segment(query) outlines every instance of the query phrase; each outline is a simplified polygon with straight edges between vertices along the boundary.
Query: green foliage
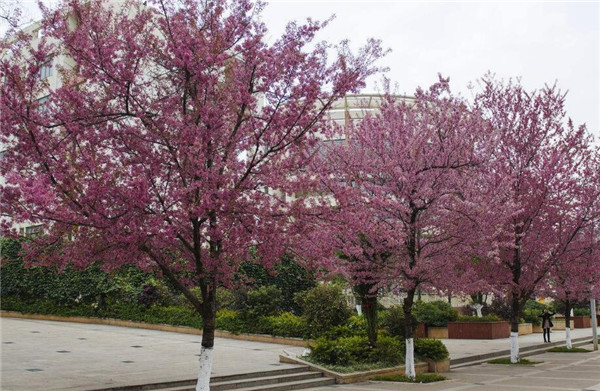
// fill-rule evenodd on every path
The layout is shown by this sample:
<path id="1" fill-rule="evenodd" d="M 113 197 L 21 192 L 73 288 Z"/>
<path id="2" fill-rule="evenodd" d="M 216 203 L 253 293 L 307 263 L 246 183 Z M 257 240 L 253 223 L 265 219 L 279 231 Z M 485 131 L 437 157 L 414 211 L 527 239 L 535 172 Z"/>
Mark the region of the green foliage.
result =
<path id="1" fill-rule="evenodd" d="M 216 296 L 217 304 L 217 309 L 236 309 L 236 304 L 238 300 L 236 294 L 232 291 L 222 287 L 218 287 Z"/>
<path id="2" fill-rule="evenodd" d="M 469 322 L 474 323 L 489 322 L 493 322 L 502 321 L 502 319 L 498 316 L 494 314 L 488 314 L 490 315 L 485 315 L 481 317 L 473 316 L 471 316 L 459 315 L 457 321 L 460 322 Z"/>
<path id="3" fill-rule="evenodd" d="M 385 329 L 390 336 L 395 336 L 403 338 L 405 337 L 405 319 L 403 309 L 401 306 L 393 306 L 384 311 L 380 313 L 380 322 L 381 326 Z"/>
<path id="4" fill-rule="evenodd" d="M 449 353 L 445 345 L 440 340 L 434 339 L 424 338 L 419 339 L 414 339 L 414 346 L 415 356 L 423 360 L 441 361 L 449 357 Z"/>
<path id="5" fill-rule="evenodd" d="M 284 256 L 279 264 L 275 265 L 271 273 L 262 266 L 256 263 L 247 262 L 240 266 L 240 279 L 248 281 L 253 288 L 272 285 L 280 289 L 281 294 L 280 311 L 291 312 L 297 315 L 301 314 L 301 307 L 295 300 L 295 294 L 312 288 L 316 285 L 316 281 L 313 275 L 294 261 L 292 257 L 288 256 Z"/>
<path id="6" fill-rule="evenodd" d="M 263 286 L 257 289 L 249 291 L 247 295 L 247 299 L 244 307 L 242 311 L 242 316 L 249 321 L 253 319 L 255 320 L 262 316 L 273 316 L 281 314 L 281 305 L 282 301 L 281 294 L 281 290 L 275 286 Z"/>
<path id="7" fill-rule="evenodd" d="M 528 300 L 525 305 L 523 313 L 523 318 L 527 323 L 531 323 L 540 326 L 542 318 L 540 316 L 544 310 L 549 308 L 546 305 L 535 300 Z"/>
<path id="8" fill-rule="evenodd" d="M 318 339 L 312 349 L 310 356 L 315 362 L 327 365 L 348 365 L 378 363 L 383 363 L 389 365 L 398 365 L 404 360 L 404 352 L 403 343 L 398 339 L 393 337 L 379 336 L 376 347 L 371 347 L 367 336 L 353 336 L 351 337 L 344 337 L 333 340 L 322 338 Z"/>
<path id="9" fill-rule="evenodd" d="M 548 350 L 548 352 L 569 353 L 586 353 L 591 352 L 591 350 L 580 348 L 574 347 L 570 349 L 564 346 L 560 347 L 555 347 Z"/>
<path id="10" fill-rule="evenodd" d="M 233 333 L 239 333 L 246 332 L 247 330 L 246 324 L 238 312 L 234 310 L 226 309 L 221 309 L 217 311 L 215 322 L 217 329 L 229 331 Z"/>
<path id="11" fill-rule="evenodd" d="M 46 315 L 95 317 L 102 318 L 110 318 L 157 324 L 167 324 L 177 326 L 186 326 L 196 328 L 201 328 L 202 324 L 201 317 L 194 311 L 188 308 L 172 306 L 153 306 L 148 308 L 132 303 L 108 300 L 107 306 L 103 308 L 85 303 L 78 303 L 66 305 L 58 304 L 52 300 L 44 299 L 32 301 L 27 301 L 14 296 L 2 297 L 2 309 L 7 310 L 18 311 L 24 313 L 32 313 Z"/>
<path id="12" fill-rule="evenodd" d="M 587 316 L 589 317 L 591 313 L 590 308 L 574 308 L 573 311 L 575 316 Z"/>
<path id="13" fill-rule="evenodd" d="M 351 312 L 347 306 L 345 299 L 340 288 L 331 284 L 320 284 L 305 292 L 298 294 L 296 298 L 298 303 L 303 310 L 303 314 L 306 319 L 311 336 L 320 335 L 336 326 L 340 326 L 346 322 L 350 316 Z"/>
<path id="14" fill-rule="evenodd" d="M 37 267 L 25 268 L 23 261 L 17 259 L 6 263 L 1 267 L 2 281 L 0 288 L 0 295 L 3 297 L 11 295 L 18 296 L 26 300 L 41 299 L 48 299 L 58 304 L 91 303 L 101 303 L 108 296 L 118 291 L 119 287 L 110 279 L 108 274 L 100 270 L 99 265 L 94 265 L 82 270 L 67 268 L 59 273 L 56 268 Z"/>
<path id="15" fill-rule="evenodd" d="M 566 307 L 564 302 L 557 300 L 556 300 L 549 304 L 549 311 L 552 312 L 559 314 L 564 314 L 565 312 Z"/>
<path id="16" fill-rule="evenodd" d="M 446 380 L 445 377 L 435 373 L 425 373 L 423 374 L 417 374 L 414 379 L 407 377 L 402 374 L 383 376 L 378 376 L 373 378 L 372 380 L 381 381 L 404 382 L 411 383 L 429 383 L 441 381 Z"/>
<path id="17" fill-rule="evenodd" d="M 323 334 L 323 338 L 324 337 L 328 339 L 333 340 L 343 337 L 360 336 L 367 336 L 367 322 L 364 317 L 356 316 L 351 316 L 345 324 L 340 326 L 336 326 L 330 329 Z"/>
<path id="18" fill-rule="evenodd" d="M 419 301 L 414 304 L 413 314 L 418 322 L 427 324 L 428 326 L 437 327 L 446 327 L 449 322 L 455 321 L 458 317 L 458 311 L 453 308 L 447 301 L 437 300 L 438 301 L 426 302 Z"/>
<path id="19" fill-rule="evenodd" d="M 519 365 L 532 366 L 536 364 L 542 363 L 542 361 L 532 361 L 525 359 L 521 359 L 516 363 L 512 363 L 509 358 L 497 358 L 499 359 L 494 359 L 487 362 L 490 364 L 500 364 L 515 365 Z"/>
<path id="20" fill-rule="evenodd" d="M 269 334 L 276 336 L 287 337 L 303 337 L 307 332 L 307 326 L 305 318 L 293 314 L 289 312 L 285 312 L 280 315 L 268 317 L 266 319 L 269 325 Z"/>
<path id="21" fill-rule="evenodd" d="M 20 240 L 7 237 L 2 237 L 0 240 L 0 254 L 2 259 L 5 260 L 10 261 L 19 259 L 20 255 L 21 248 L 21 244 Z"/>

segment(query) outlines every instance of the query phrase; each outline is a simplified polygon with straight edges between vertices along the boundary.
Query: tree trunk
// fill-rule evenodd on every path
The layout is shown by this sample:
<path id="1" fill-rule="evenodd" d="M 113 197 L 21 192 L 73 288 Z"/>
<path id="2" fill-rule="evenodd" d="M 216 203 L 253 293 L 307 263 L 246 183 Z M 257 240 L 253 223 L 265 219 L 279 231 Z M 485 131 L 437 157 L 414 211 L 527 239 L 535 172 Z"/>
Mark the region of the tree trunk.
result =
<path id="1" fill-rule="evenodd" d="M 377 342 L 377 297 L 368 295 L 362 297 L 362 308 L 367 324 L 367 332 L 369 343 L 372 347 L 375 347 Z"/>
<path id="2" fill-rule="evenodd" d="M 203 316 L 203 331 L 201 349 L 199 361 L 200 365 L 196 387 L 196 391 L 209 391 L 209 385 L 212 366 L 215 329 L 216 307 L 216 286 L 214 282 L 209 284 L 202 283 L 201 288 L 203 299 L 202 318 Z"/>
<path id="3" fill-rule="evenodd" d="M 513 294 L 511 301 L 511 314 L 510 321 L 511 325 L 510 342 L 511 347 L 510 350 L 510 357 L 511 363 L 516 363 L 520 361 L 519 354 L 519 350 L 518 333 L 520 317 L 521 309 L 520 301 L 517 295 Z"/>
<path id="4" fill-rule="evenodd" d="M 405 337 L 406 341 L 405 364 L 405 375 L 413 380 L 416 376 L 414 362 L 414 342 L 413 337 L 416 321 L 412 313 L 412 308 L 414 303 L 415 289 L 412 289 L 407 292 L 407 296 L 404 300 L 403 307 L 405 318 Z"/>
<path id="5" fill-rule="evenodd" d="M 570 331 L 571 309 L 571 302 L 568 298 L 565 301 L 565 327 L 566 341 L 566 345 L 567 349 L 572 349 L 571 330 Z"/>

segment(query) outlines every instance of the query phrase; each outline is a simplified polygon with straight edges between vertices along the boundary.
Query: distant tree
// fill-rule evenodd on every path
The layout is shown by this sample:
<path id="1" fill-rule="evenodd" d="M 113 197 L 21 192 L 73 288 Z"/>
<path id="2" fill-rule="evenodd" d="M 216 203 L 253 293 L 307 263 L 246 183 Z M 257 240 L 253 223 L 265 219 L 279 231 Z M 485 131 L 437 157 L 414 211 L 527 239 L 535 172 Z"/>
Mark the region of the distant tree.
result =
<path id="1" fill-rule="evenodd" d="M 598 252 L 600 245 L 600 234 L 591 227 L 586 230 L 579 231 L 571 246 L 561 256 L 559 261 L 555 263 L 549 273 L 545 295 L 560 301 L 564 306 L 564 312 L 566 324 L 565 331 L 566 336 L 565 341 L 567 348 L 571 349 L 572 345 L 570 329 L 571 312 L 575 304 L 588 300 L 594 296 L 592 289 L 600 283 L 600 259 Z"/>
<path id="2" fill-rule="evenodd" d="M 403 305 L 406 325 L 406 376 L 415 377 L 414 363 L 413 333 L 416 325 L 412 311 L 416 292 L 425 287 L 445 288 L 458 284 L 457 266 L 464 255 L 471 252 L 480 209 L 473 199 L 478 181 L 477 170 L 484 154 L 484 144 L 489 128 L 479 115 L 470 110 L 464 102 L 450 94 L 448 81 L 442 79 L 428 90 L 417 90 L 414 101 L 400 101 L 391 96 L 385 96 L 380 113 L 370 116 L 346 130 L 346 143 L 329 149 L 314 161 L 305 183 L 316 176 L 315 190 L 306 199 L 308 216 L 304 222 L 307 226 L 300 248 L 305 254 L 319 260 L 325 268 L 344 271 L 356 286 L 369 286 L 368 293 L 375 296 L 377 287 L 391 284 L 406 295 Z"/>
<path id="3" fill-rule="evenodd" d="M 320 121 L 335 100 L 364 86 L 365 78 L 378 70 L 372 64 L 384 54 L 378 42 L 373 40 L 355 55 L 345 41 L 336 46 L 313 39 L 328 22 L 289 23 L 283 36 L 268 44 L 267 31 L 259 16 L 264 4 L 243 0 L 150 0 L 147 7 L 136 1 L 120 2 L 113 6 L 105 1 L 64 0 L 57 9 L 43 9 L 43 36 L 38 45 L 32 45 L 33 37 L 22 34 L 8 43 L 0 64 L 3 79 L 0 102 L 2 142 L 10 145 L 1 169 L 7 181 L 2 194 L 3 212 L 12 215 L 15 222 L 30 220 L 49 222 L 47 235 L 35 241 L 28 253 L 41 264 L 72 263 L 80 267 L 98 259 L 109 269 L 130 263 L 156 270 L 182 292 L 204 318 L 198 390 L 208 390 L 215 325 L 216 287 L 228 284 L 251 248 L 255 248 L 265 266 L 279 262 L 283 251 L 288 211 L 295 205 L 286 198 L 288 177 L 305 164 L 304 153 L 322 127 Z M 65 59 L 57 69 L 63 85 L 53 91 L 39 75 L 41 69 L 51 58 Z M 198 285 L 203 299 L 199 300 L 188 287 Z M 38 99 L 48 93 L 45 103 Z"/>
<path id="4" fill-rule="evenodd" d="M 487 262 L 482 262 L 477 266 L 485 268 L 484 274 L 491 288 L 505 296 L 511 306 L 511 362 L 518 362 L 518 324 L 527 300 L 543 287 L 548 274 L 573 247 L 580 232 L 595 224 L 598 218 L 599 186 L 595 149 L 584 125 L 576 128 L 566 117 L 564 108 L 565 96 L 556 86 L 547 86 L 538 91 L 528 92 L 517 82 L 500 83 L 491 77 L 485 77 L 482 82 L 483 88 L 476 98 L 476 106 L 498 133 L 498 141 L 493 155 L 488 187 L 495 189 L 495 204 L 504 205 L 504 212 L 493 222 L 497 233 Z"/>

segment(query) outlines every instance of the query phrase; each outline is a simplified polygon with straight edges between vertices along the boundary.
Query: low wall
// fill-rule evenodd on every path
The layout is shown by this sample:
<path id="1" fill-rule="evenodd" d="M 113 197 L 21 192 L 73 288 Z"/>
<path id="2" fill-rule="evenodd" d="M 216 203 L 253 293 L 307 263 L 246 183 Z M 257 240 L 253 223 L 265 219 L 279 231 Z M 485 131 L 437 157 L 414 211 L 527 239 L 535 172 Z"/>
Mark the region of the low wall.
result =
<path id="1" fill-rule="evenodd" d="M 555 330 L 565 330 L 566 326 L 566 322 L 565 318 L 554 318 L 556 319 L 552 320 L 553 325 L 554 325 L 552 329 Z M 573 329 L 575 328 L 573 319 L 571 319 L 570 322 L 570 328 Z"/>
<path id="2" fill-rule="evenodd" d="M 448 337 L 448 328 L 446 327 L 428 327 L 427 330 L 427 336 L 428 338 L 441 339 L 447 339 Z"/>
<path id="3" fill-rule="evenodd" d="M 448 337 L 451 339 L 491 339 L 506 338 L 510 336 L 510 326 L 508 322 L 502 321 L 496 322 L 448 322 Z"/>
<path id="4" fill-rule="evenodd" d="M 573 317 L 574 327 L 577 328 L 590 328 L 591 326 L 591 317 L 589 316 L 575 316 Z"/>
<path id="5" fill-rule="evenodd" d="M 518 335 L 525 335 L 532 334 L 533 332 L 533 328 L 532 323 L 520 323 L 519 326 Z"/>
<path id="6" fill-rule="evenodd" d="M 10 311 L 0 311 L 0 316 L 5 317 L 54 321 L 107 325 L 123 327 L 146 329 L 189 334 L 202 335 L 202 330 L 183 326 L 175 326 L 160 324 L 153 324 L 105 318 L 67 317 L 48 315 L 26 314 Z M 309 341 L 297 338 L 274 337 L 269 335 L 251 334 L 234 334 L 227 331 L 215 330 L 215 337 L 249 341 L 270 343 L 297 346 L 305 346 Z"/>

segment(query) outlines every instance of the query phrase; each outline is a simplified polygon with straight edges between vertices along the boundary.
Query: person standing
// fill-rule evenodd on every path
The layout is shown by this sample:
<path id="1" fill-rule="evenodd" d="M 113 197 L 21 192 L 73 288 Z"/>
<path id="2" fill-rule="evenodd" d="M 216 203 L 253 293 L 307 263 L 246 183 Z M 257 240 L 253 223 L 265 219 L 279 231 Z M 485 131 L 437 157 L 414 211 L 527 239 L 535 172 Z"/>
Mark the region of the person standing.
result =
<path id="1" fill-rule="evenodd" d="M 543 330 L 544 343 L 545 342 L 551 343 L 550 336 L 550 330 L 553 326 L 553 324 L 551 320 L 551 317 L 555 315 L 555 313 L 549 313 L 547 309 L 544 309 L 543 313 L 539 316 L 542 318 L 541 326 Z"/>

